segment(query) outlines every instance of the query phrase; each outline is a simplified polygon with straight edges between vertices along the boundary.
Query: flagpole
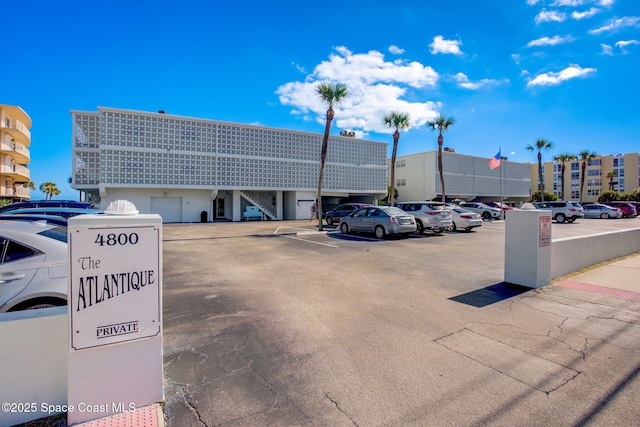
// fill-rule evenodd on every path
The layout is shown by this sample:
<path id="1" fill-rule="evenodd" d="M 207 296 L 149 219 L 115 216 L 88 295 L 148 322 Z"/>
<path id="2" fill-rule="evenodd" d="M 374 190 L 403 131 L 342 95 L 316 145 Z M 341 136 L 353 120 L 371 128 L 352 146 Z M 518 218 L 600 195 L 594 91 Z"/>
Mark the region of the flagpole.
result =
<path id="1" fill-rule="evenodd" d="M 502 208 L 502 200 L 503 202 L 502 193 L 502 168 L 501 166 L 499 172 L 500 190 L 500 208 L 503 213 L 504 211 Z M 499 148 L 500 158 L 502 159 L 501 148 L 500 146 Z M 501 161 L 502 164 L 502 160 Z"/>

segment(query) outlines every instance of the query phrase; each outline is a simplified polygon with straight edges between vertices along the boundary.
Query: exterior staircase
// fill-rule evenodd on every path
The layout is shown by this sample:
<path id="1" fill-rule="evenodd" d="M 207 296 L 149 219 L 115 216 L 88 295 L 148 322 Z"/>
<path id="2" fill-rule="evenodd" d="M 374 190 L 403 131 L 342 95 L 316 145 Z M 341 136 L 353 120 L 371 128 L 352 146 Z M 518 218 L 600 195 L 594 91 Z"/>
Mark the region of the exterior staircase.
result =
<path id="1" fill-rule="evenodd" d="M 259 192 L 251 191 L 241 191 L 241 196 L 250 203 L 255 206 L 259 208 L 269 219 L 274 220 L 276 219 L 277 215 L 272 204 L 271 198 L 262 196 Z"/>

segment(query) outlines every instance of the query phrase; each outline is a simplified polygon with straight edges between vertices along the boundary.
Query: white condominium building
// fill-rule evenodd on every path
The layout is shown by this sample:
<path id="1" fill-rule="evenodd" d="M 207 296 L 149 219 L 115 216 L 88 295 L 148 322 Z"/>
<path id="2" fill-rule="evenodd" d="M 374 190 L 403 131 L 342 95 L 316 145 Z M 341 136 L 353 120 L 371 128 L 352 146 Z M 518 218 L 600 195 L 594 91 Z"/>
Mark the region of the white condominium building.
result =
<path id="1" fill-rule="evenodd" d="M 316 196 L 322 135 L 287 130 L 171 115 L 162 112 L 152 113 L 100 107 L 97 112 L 71 111 L 73 128 L 72 137 L 73 160 L 72 187 L 85 193 L 88 199 L 104 209 L 111 201 L 123 199 L 133 202 L 141 213 L 159 213 L 165 222 L 198 222 L 206 220 L 242 220 L 247 207 L 256 206 L 266 219 L 307 219 Z M 387 144 L 341 136 L 331 136 L 323 184 L 323 210 L 348 201 L 373 203 L 387 194 Z"/>
<path id="2" fill-rule="evenodd" d="M 0 104 L 0 199 L 12 202 L 30 199 L 30 190 L 24 184 L 30 182 L 30 171 L 27 166 L 31 162 L 29 147 L 31 143 L 30 129 L 32 124 L 30 118 L 22 108 L 15 106 Z"/>
<path id="3" fill-rule="evenodd" d="M 526 201 L 530 198 L 531 182 L 531 167 L 529 163 L 520 163 L 508 161 L 504 156 L 499 167 L 492 170 L 488 164 L 490 159 L 460 154 L 450 151 L 443 151 L 443 169 L 445 188 L 445 195 L 447 200 L 456 199 L 483 201 L 497 201 L 502 200 L 516 204 Z M 398 201 L 431 200 L 440 200 L 442 189 L 437 164 L 437 150 L 396 157 L 395 186 L 398 193 Z"/>

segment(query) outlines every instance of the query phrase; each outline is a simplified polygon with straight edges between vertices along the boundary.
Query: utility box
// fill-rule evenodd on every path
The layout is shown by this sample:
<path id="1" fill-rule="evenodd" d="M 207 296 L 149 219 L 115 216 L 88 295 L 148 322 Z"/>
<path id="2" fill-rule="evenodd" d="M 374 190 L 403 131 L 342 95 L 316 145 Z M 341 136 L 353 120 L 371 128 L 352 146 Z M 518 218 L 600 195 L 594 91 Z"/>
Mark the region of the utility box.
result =
<path id="1" fill-rule="evenodd" d="M 534 288 L 544 287 L 551 283 L 551 210 L 536 210 L 532 204 L 530 210 L 523 204 L 523 209 L 510 211 L 506 217 L 505 228 L 505 249 L 504 282 Z"/>
<path id="2" fill-rule="evenodd" d="M 158 215 L 138 215 L 131 202 L 117 201 L 108 207 L 103 215 L 81 215 L 69 219 L 69 282 L 68 303 L 69 325 L 68 386 L 67 424 L 71 425 L 121 412 L 130 412 L 163 400 L 162 325 L 162 218 Z"/>

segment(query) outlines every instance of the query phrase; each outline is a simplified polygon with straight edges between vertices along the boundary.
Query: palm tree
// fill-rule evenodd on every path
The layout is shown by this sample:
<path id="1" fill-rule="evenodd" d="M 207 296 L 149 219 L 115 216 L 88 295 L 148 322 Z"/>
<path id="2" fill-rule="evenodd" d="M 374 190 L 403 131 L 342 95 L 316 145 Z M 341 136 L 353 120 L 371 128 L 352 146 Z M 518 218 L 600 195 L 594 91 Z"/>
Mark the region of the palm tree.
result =
<path id="1" fill-rule="evenodd" d="M 544 201 L 544 184 L 542 170 L 542 157 L 541 150 L 543 149 L 547 150 L 552 147 L 552 143 L 544 139 L 538 139 L 535 144 L 535 146 L 529 145 L 526 146 L 526 150 L 533 151 L 537 150 L 538 172 L 538 188 L 541 192 L 541 201 Z"/>
<path id="2" fill-rule="evenodd" d="M 607 173 L 607 177 L 609 180 L 608 187 L 609 185 L 609 191 L 613 191 L 614 183 L 614 178 L 617 177 L 618 173 L 618 171 L 616 170 L 614 170 Z"/>
<path id="3" fill-rule="evenodd" d="M 442 150 L 444 139 L 443 135 L 443 131 L 447 131 L 449 128 L 455 124 L 455 118 L 451 116 L 447 118 L 441 115 L 434 121 L 428 121 L 427 123 L 432 129 L 436 129 L 439 131 L 438 142 L 438 169 L 440 177 L 440 181 L 442 190 L 441 199 L 444 204 L 446 201 L 446 196 L 444 178 L 442 164 Z"/>
<path id="4" fill-rule="evenodd" d="M 317 195 L 316 197 L 317 201 L 318 225 L 320 231 L 323 231 L 322 216 L 322 184 L 328 148 L 328 143 L 332 121 L 334 117 L 333 105 L 342 101 L 347 95 L 347 89 L 345 85 L 340 83 L 333 84 L 327 83 L 321 83 L 316 90 L 321 99 L 329 105 L 326 114 L 326 119 L 325 130 L 322 143 L 321 156 L 321 162 L 318 181 Z"/>
<path id="5" fill-rule="evenodd" d="M 389 127 L 395 128 L 395 132 L 393 134 L 393 145 L 391 162 L 390 189 L 388 196 L 390 206 L 394 206 L 395 197 L 395 166 L 398 143 L 400 136 L 399 130 L 409 128 L 410 126 L 409 114 L 402 112 L 393 112 L 383 118 L 383 123 Z"/>
<path id="6" fill-rule="evenodd" d="M 579 202 L 583 203 L 583 189 L 584 185 L 586 168 L 587 164 L 597 157 L 597 154 L 593 152 L 589 152 L 588 150 L 584 150 L 579 153 L 579 159 L 581 162 L 580 190 Z"/>
<path id="7" fill-rule="evenodd" d="M 45 195 L 45 200 L 50 200 L 55 196 L 59 195 L 60 191 L 57 187 L 55 183 L 51 182 L 46 182 L 42 184 L 41 184 L 39 188 Z"/>
<path id="8" fill-rule="evenodd" d="M 567 153 L 563 153 L 553 157 L 555 162 L 561 162 L 561 196 L 562 200 L 566 200 L 565 193 L 564 178 L 565 180 L 565 170 L 566 168 L 565 163 L 577 159 L 575 155 Z"/>

